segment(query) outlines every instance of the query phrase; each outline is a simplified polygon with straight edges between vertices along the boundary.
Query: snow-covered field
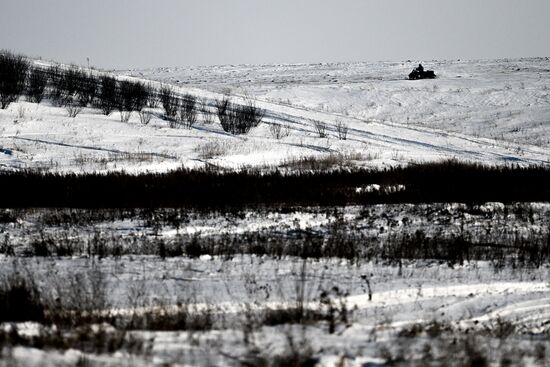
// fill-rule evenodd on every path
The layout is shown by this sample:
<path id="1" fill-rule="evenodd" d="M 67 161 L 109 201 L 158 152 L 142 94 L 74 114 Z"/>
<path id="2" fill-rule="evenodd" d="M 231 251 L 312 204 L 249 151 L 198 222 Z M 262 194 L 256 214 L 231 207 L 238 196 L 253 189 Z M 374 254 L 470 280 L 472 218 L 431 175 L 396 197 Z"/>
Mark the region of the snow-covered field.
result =
<path id="1" fill-rule="evenodd" d="M 17 302 L 37 302 L 47 308 L 42 322 L 0 322 L 0 366 L 96 366 L 278 366 L 503 365 L 550 366 L 550 205 L 546 203 L 437 203 L 353 206 L 325 208 L 314 207 L 208 210 L 183 208 L 163 209 L 0 209 L 0 298 L 28 287 L 33 291 Z M 296 166 L 291 162 L 307 157 L 332 157 L 338 166 L 383 167 L 449 159 L 500 165 L 550 165 L 550 61 L 546 58 L 531 59 L 427 62 L 424 66 L 438 74 L 437 80 L 405 80 L 414 63 L 355 63 L 300 65 L 247 65 L 119 71 L 116 77 L 143 80 L 156 87 L 169 83 L 178 94 L 192 93 L 214 113 L 215 101 L 229 95 L 234 102 L 252 101 L 266 112 L 263 124 L 238 137 L 224 132 L 216 118 L 208 123 L 202 115 L 191 129 L 169 127 L 160 108 L 147 108 L 154 118 L 144 126 L 135 112 L 128 122 L 121 122 L 118 111 L 108 116 L 88 107 L 72 119 L 63 107 L 55 107 L 47 100 L 38 105 L 22 99 L 0 112 L 0 170 L 31 169 L 58 172 L 164 172 L 182 167 L 267 168 Z M 275 123 L 288 129 L 288 135 L 276 140 L 270 128 Z M 336 124 L 349 127 L 347 139 L 339 139 Z M 326 124 L 328 136 L 320 138 L 316 126 Z"/>
<path id="2" fill-rule="evenodd" d="M 115 354 L 107 351 L 102 338 L 90 347 L 86 338 L 69 349 L 45 347 L 36 349 L 20 346 L 4 352 L 5 360 L 36 366 L 46 363 L 72 366 L 78 361 L 102 365 L 188 365 L 192 366 L 259 365 L 262 359 L 271 366 L 286 366 L 273 361 L 294 354 L 320 362 L 319 366 L 335 366 L 339 362 L 349 366 L 398 363 L 466 365 L 473 352 L 496 364 L 507 358 L 514 364 L 545 365 L 548 359 L 550 325 L 549 321 L 550 273 L 547 260 L 540 267 L 518 259 L 535 255 L 525 245 L 541 242 L 542 249 L 550 238 L 549 204 L 489 204 L 472 206 L 462 204 L 398 205 L 334 208 L 304 208 L 300 210 L 264 210 L 220 213 L 164 210 L 136 212 L 99 212 L 70 209 L 11 210 L 3 212 L 0 264 L 0 280 L 18 273 L 36 284 L 44 299 L 52 299 L 58 309 L 96 307 L 103 316 L 136 319 L 147 313 L 152 320 L 163 313 L 176 315 L 169 322 L 129 328 Z M 432 238 L 442 242 L 451 235 L 473 243 L 469 260 L 445 260 L 436 254 L 419 256 L 417 260 L 385 255 L 383 249 L 396 246 L 396 238 Z M 367 252 L 354 259 L 281 257 L 253 253 L 282 243 L 293 247 L 292 237 L 306 238 L 301 246 L 326 246 L 337 233 Z M 204 254 L 195 258 L 171 252 L 179 243 L 184 254 L 195 246 L 231 235 L 229 242 L 240 249 L 239 242 L 250 243 L 252 253 Z M 52 327 L 27 322 L 15 324 L 22 337 L 48 340 Z M 312 314 L 302 319 L 277 315 L 285 310 L 303 309 Z M 111 335 L 116 329 L 98 323 L 92 327 Z M 208 322 L 193 324 L 194 317 L 207 317 Z M 497 257 L 502 248 L 504 252 L 505 262 Z M 171 330 L 176 319 L 181 330 Z M 253 233 L 261 233 L 266 237 L 254 238 Z M 66 336 L 77 332 L 68 328 Z"/>
<path id="3" fill-rule="evenodd" d="M 548 164 L 550 156 L 550 63 L 547 59 L 433 62 L 424 65 L 437 71 L 437 80 L 405 81 L 413 63 L 378 63 L 240 66 L 161 69 L 119 72 L 142 80 L 168 83 L 175 86 L 178 93 L 190 93 L 206 101 L 212 111 L 215 100 L 229 94 L 236 103 L 248 97 L 266 111 L 265 122 L 244 136 L 233 136 L 223 131 L 216 119 L 210 125 L 200 122 L 190 130 L 169 128 L 160 109 L 152 109 L 154 116 L 149 126 L 141 125 L 135 113 L 127 124 L 120 122 L 118 111 L 106 118 L 98 110 L 86 109 L 75 118 L 68 117 L 65 109 L 51 106 L 47 101 L 39 105 L 23 101 L 11 104 L 7 110 L 0 110 L 0 164 L 3 169 L 34 168 L 65 172 L 125 170 L 131 172 L 164 171 L 182 167 L 198 167 L 212 165 L 235 168 L 250 166 L 277 166 L 290 160 L 312 156 L 342 155 L 354 165 L 376 167 L 453 158 L 490 164 Z M 278 140 L 273 137 L 269 127 L 273 122 L 287 127 L 289 135 Z M 348 127 L 347 140 L 339 140 L 335 126 L 338 122 Z M 320 139 L 315 127 L 317 123 L 326 124 L 328 136 Z"/>
<path id="4" fill-rule="evenodd" d="M 468 337 L 480 344 L 476 345 L 490 360 L 497 362 L 507 355 L 516 363 L 521 362 L 533 365 L 544 365 L 545 358 L 536 360 L 535 348 L 550 348 L 548 324 L 550 281 L 548 269 L 495 270 L 486 263 L 472 263 L 453 269 L 444 264 L 430 263 L 405 263 L 402 268 L 372 263 L 352 264 L 342 261 L 326 260 L 306 262 L 305 284 L 301 279 L 302 259 L 275 260 L 246 256 L 227 261 L 218 258 L 197 260 L 140 258 L 105 259 L 94 264 L 90 259 L 22 259 L 17 262 L 17 269 L 30 269 L 44 286 L 52 286 L 61 279 L 71 279 L 79 274 L 83 277 L 98 269 L 107 280 L 100 296 L 116 297 L 114 313 L 138 311 L 128 307 L 127 302 L 136 301 L 139 307 L 163 309 L 161 305 L 184 301 L 192 314 L 208 308 L 213 314 L 215 330 L 193 331 L 132 331 L 128 334 L 145 341 L 144 351 L 129 354 L 123 349 L 114 354 L 84 353 L 74 350 L 56 352 L 18 347 L 11 351 L 13 358 L 29 366 L 57 360 L 58 365 L 74 365 L 78 357 L 85 355 L 89 361 L 103 361 L 110 365 L 173 365 L 207 366 L 240 365 L 253 356 L 271 359 L 288 352 L 288 335 L 292 336 L 303 353 L 308 346 L 323 366 L 333 366 L 340 359 L 350 366 L 363 366 L 367 361 L 388 362 L 383 350 L 389 349 L 395 357 L 404 348 L 404 358 L 422 364 L 422 348 L 429 344 L 440 365 L 449 351 L 437 344 Z M 335 307 L 335 331 L 330 333 L 328 321 L 308 322 L 303 328 L 297 325 L 252 326 L 250 341 L 244 339 L 250 310 L 275 309 L 282 307 L 294 307 L 302 302 L 296 288 L 305 285 L 304 307 L 329 313 L 322 294 L 327 291 Z M 437 323 L 443 329 L 431 337 L 421 330 L 406 338 L 405 333 L 414 325 Z M 37 325 L 33 323 L 18 324 L 21 335 L 38 335 Z M 346 320 L 338 320 L 343 305 L 347 310 Z M 2 269 L 11 268 L 9 260 L 2 260 Z M 136 300 L 136 290 L 144 292 Z M 463 365 L 458 359 L 452 365 Z M 520 355 L 514 355 L 514 351 L 522 350 Z M 492 350 L 491 344 L 501 348 Z M 455 358 L 467 358 L 457 354 Z"/>

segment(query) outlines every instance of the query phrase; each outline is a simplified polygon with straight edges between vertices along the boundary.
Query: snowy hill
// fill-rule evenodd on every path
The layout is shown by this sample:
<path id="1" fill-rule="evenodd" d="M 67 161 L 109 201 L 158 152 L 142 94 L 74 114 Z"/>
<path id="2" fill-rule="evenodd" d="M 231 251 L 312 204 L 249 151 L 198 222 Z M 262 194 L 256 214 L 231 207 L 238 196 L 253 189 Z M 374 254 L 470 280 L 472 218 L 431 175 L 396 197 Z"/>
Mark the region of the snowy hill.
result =
<path id="1" fill-rule="evenodd" d="M 37 104 L 21 100 L 0 111 L 0 168 L 5 169 L 33 168 L 65 172 L 79 172 L 125 170 L 131 172 L 164 171 L 180 167 L 221 166 L 230 168 L 276 166 L 306 157 L 332 157 L 339 164 L 379 167 L 453 158 L 492 164 L 548 164 L 550 160 L 550 60 L 540 59 L 430 62 L 425 64 L 426 69 L 434 69 L 439 78 L 432 80 L 409 81 L 405 79 L 414 63 L 363 63 L 196 67 L 192 68 L 164 68 L 118 72 L 119 77 L 151 81 L 153 85 L 172 84 L 178 94 L 194 94 L 214 112 L 215 101 L 229 94 L 235 102 L 251 99 L 267 112 L 263 123 L 246 135 L 235 136 L 223 131 L 217 119 L 209 123 L 201 120 L 191 129 L 171 129 L 163 118 L 161 108 L 150 109 L 154 116 L 149 125 L 142 125 L 135 112 L 127 123 L 121 122 L 118 111 L 107 117 L 92 108 L 85 109 L 75 118 L 68 117 L 66 109 L 52 106 L 48 101 Z M 271 127 L 279 123 L 289 135 L 276 140 Z M 339 139 L 337 124 L 348 128 L 346 140 Z M 326 137 L 319 137 L 318 127 L 326 126 Z"/>

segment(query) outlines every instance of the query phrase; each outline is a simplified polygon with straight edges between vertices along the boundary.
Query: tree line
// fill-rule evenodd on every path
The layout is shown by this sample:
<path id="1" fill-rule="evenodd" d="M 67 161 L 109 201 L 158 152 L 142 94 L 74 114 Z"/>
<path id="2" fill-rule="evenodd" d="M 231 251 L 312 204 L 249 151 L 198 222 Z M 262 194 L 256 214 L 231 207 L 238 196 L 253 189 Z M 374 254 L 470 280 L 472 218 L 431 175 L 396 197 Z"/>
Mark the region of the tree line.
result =
<path id="1" fill-rule="evenodd" d="M 40 103 L 47 98 L 54 106 L 66 108 L 70 117 L 75 117 L 85 108 L 96 108 L 107 116 L 118 110 L 121 121 L 127 122 L 133 112 L 137 112 L 143 125 L 151 121 L 151 112 L 143 110 L 157 108 L 160 104 L 164 112 L 160 117 L 173 128 L 182 127 L 190 128 L 199 120 L 198 116 L 202 113 L 205 124 L 211 122 L 213 115 L 217 116 L 224 131 L 234 134 L 245 134 L 262 122 L 265 113 L 250 100 L 242 104 L 232 103 L 227 96 L 211 105 L 205 100 L 199 101 L 196 96 L 189 94 L 181 96 L 168 86 L 163 86 L 159 89 L 140 81 L 120 80 L 108 74 L 93 73 L 75 66 L 61 67 L 57 65 L 46 67 L 32 64 L 23 56 L 0 50 L 0 107 L 5 110 L 10 104 L 18 101 L 20 97 L 25 96 L 29 102 Z"/>

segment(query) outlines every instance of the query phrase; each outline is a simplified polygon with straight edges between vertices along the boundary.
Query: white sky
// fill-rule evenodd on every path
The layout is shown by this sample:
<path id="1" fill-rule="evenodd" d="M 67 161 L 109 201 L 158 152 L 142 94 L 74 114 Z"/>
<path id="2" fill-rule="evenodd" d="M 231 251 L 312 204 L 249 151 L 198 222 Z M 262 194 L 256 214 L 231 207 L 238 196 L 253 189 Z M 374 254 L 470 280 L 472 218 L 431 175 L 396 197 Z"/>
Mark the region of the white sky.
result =
<path id="1" fill-rule="evenodd" d="M 268 0 L 0 0 L 0 48 L 64 62 L 73 62 L 85 65 L 88 56 L 92 65 L 104 68 L 142 68 L 158 66 L 351 61 L 461 59 L 550 56 L 550 0 Z"/>

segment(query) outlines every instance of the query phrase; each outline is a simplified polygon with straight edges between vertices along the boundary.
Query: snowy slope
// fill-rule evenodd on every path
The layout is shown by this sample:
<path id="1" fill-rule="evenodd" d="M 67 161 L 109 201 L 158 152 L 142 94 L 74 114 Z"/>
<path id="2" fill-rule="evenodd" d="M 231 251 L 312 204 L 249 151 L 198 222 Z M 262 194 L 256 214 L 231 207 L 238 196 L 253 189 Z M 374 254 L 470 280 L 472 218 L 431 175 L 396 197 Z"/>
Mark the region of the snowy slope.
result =
<path id="1" fill-rule="evenodd" d="M 459 62 L 436 62 L 424 65 L 437 71 L 439 79 L 426 81 L 404 80 L 413 64 L 406 63 L 234 66 L 143 70 L 118 73 L 140 79 L 174 84 L 178 93 L 192 93 L 213 106 L 215 100 L 230 92 L 236 103 L 244 97 L 253 98 L 258 106 L 266 110 L 265 122 L 245 136 L 233 136 L 224 132 L 216 121 L 212 124 L 198 123 L 192 130 L 171 128 L 161 119 L 162 109 L 151 110 L 155 116 L 149 125 L 142 126 L 136 113 L 128 123 L 121 123 L 117 112 L 106 118 L 96 110 L 86 109 L 73 120 L 63 108 L 52 107 L 48 102 L 38 105 L 22 101 L 0 111 L 0 168 L 5 169 L 37 168 L 49 170 L 78 172 L 124 170 L 132 172 L 164 171 L 183 166 L 196 167 L 208 164 L 231 167 L 279 165 L 283 162 L 302 157 L 342 154 L 362 166 L 384 166 L 452 158 L 495 164 L 547 164 L 550 160 L 550 62 L 544 59 Z M 269 126 L 272 122 L 288 126 L 290 135 L 279 140 L 272 137 Z M 335 125 L 339 121 L 349 127 L 347 140 L 338 140 Z M 328 137 L 319 139 L 315 127 L 316 121 L 327 124 Z"/>

